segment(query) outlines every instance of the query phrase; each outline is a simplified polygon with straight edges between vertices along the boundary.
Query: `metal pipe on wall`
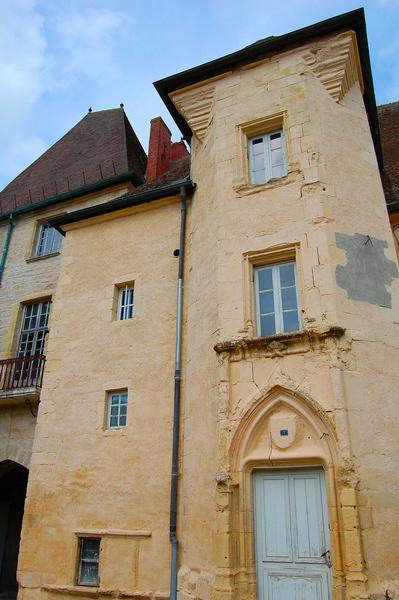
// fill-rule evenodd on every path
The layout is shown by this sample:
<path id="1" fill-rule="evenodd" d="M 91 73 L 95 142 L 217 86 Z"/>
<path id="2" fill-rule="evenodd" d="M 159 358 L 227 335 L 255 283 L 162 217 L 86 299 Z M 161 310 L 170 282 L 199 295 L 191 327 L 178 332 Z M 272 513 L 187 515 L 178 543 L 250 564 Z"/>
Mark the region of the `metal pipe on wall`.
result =
<path id="1" fill-rule="evenodd" d="M 5 240 L 1 258 L 0 263 L 0 284 L 1 282 L 5 266 L 7 256 L 11 238 L 12 231 L 14 226 L 12 213 L 11 212 L 9 219 L 7 229 L 6 238 Z"/>
<path id="2" fill-rule="evenodd" d="M 182 185 L 180 189 L 181 199 L 181 216 L 180 231 L 177 299 L 176 330 L 175 353 L 174 396 L 173 428 L 172 449 L 171 487 L 170 498 L 170 531 L 169 531 L 171 547 L 170 590 L 170 600 L 177 600 L 177 553 L 178 549 L 177 526 L 178 480 L 179 458 L 180 422 L 181 369 L 182 322 L 182 311 L 184 279 L 185 238 L 187 205 L 186 196 L 186 187 Z"/>

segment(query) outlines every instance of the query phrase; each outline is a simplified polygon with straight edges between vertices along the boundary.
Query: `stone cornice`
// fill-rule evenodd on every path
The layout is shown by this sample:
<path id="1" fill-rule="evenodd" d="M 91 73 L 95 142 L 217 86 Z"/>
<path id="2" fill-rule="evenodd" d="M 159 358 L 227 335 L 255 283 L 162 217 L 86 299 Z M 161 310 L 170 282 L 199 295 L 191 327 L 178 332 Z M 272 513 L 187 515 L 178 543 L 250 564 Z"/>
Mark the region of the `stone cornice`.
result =
<path id="1" fill-rule="evenodd" d="M 304 56 L 304 60 L 332 97 L 337 102 L 343 98 L 355 82 L 359 82 L 362 92 L 364 87 L 363 82 L 356 36 L 353 31 L 349 31 L 325 40 L 320 40 L 311 46 L 308 51 Z"/>
<path id="2" fill-rule="evenodd" d="M 205 139 L 206 131 L 210 121 L 214 101 L 215 89 L 215 85 L 213 82 L 203 86 L 178 92 L 171 95 L 171 99 L 179 112 L 184 118 L 193 132 L 201 142 Z"/>
<path id="3" fill-rule="evenodd" d="M 323 346 L 326 340 L 341 338 L 345 333 L 345 329 L 339 326 L 322 326 L 297 332 L 274 334 L 276 335 L 252 338 L 246 338 L 222 342 L 215 345 L 214 349 L 217 354 L 229 354 L 231 358 L 238 360 L 249 356 L 257 355 L 265 357 L 273 357 L 282 356 L 289 354 L 306 352 Z"/>

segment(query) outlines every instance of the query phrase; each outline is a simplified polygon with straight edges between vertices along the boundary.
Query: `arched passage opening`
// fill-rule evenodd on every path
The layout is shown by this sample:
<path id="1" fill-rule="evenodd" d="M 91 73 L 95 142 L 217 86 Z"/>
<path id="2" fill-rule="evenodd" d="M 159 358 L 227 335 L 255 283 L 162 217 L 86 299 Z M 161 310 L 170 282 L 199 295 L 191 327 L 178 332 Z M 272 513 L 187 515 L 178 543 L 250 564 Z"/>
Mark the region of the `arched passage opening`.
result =
<path id="1" fill-rule="evenodd" d="M 28 476 L 28 468 L 9 460 L 5 460 L 0 463 L 0 600 L 13 600 L 17 596 L 18 586 L 16 576 L 21 531 Z"/>

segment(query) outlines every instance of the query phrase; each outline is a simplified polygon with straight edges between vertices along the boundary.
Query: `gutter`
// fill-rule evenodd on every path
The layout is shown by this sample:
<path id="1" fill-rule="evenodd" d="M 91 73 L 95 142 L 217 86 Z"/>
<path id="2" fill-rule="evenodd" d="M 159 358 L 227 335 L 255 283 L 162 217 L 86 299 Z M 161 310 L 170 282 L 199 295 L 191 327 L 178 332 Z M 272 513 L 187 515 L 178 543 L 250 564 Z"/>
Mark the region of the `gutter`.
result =
<path id="1" fill-rule="evenodd" d="M 63 235 L 65 235 L 64 225 L 66 225 L 127 208 L 142 205 L 163 198 L 181 193 L 182 187 L 186 192 L 190 192 L 195 189 L 195 184 L 190 180 L 184 179 L 165 186 L 152 189 L 143 192 L 121 197 L 107 202 L 64 214 L 53 218 L 48 221 L 50 225 L 58 230 Z"/>
<path id="2" fill-rule="evenodd" d="M 7 228 L 6 238 L 5 240 L 1 258 L 0 263 L 0 284 L 2 283 L 1 282 L 5 266 L 7 256 L 9 248 L 11 237 L 14 225 L 12 212 L 9 217 L 9 220 Z"/>
<path id="3" fill-rule="evenodd" d="M 378 120 L 369 53 L 364 9 L 360 8 L 334 17 L 280 36 L 266 38 L 235 52 L 179 73 L 157 81 L 153 84 L 183 135 L 184 139 L 189 143 L 193 134 L 189 125 L 185 119 L 178 111 L 170 98 L 169 94 L 183 88 L 233 70 L 239 66 L 253 62 L 271 54 L 302 43 L 311 38 L 324 36 L 334 32 L 351 29 L 356 33 L 364 83 L 365 87 L 364 100 L 379 166 L 383 169 L 383 163 Z"/>
<path id="4" fill-rule="evenodd" d="M 0 215 L 0 222 L 9 219 L 10 216 L 14 217 L 39 209 L 87 194 L 88 193 L 102 189 L 106 187 L 127 181 L 131 181 L 136 186 L 141 185 L 143 181 L 136 173 L 129 171 L 116 176 L 101 180 L 95 183 L 85 185 L 68 192 L 54 196 L 42 201 L 36 202 L 15 210 Z"/>
<path id="5" fill-rule="evenodd" d="M 184 279 L 185 239 L 187 204 L 186 199 L 186 188 L 182 185 L 180 190 L 181 198 L 181 214 L 178 275 L 177 296 L 176 329 L 175 356 L 174 393 L 172 448 L 171 486 L 170 497 L 170 524 L 169 533 L 171 548 L 170 587 L 170 600 L 177 600 L 177 555 L 178 549 L 177 526 L 178 490 L 180 426 L 181 382 L 181 357 L 182 335 L 182 314 Z"/>

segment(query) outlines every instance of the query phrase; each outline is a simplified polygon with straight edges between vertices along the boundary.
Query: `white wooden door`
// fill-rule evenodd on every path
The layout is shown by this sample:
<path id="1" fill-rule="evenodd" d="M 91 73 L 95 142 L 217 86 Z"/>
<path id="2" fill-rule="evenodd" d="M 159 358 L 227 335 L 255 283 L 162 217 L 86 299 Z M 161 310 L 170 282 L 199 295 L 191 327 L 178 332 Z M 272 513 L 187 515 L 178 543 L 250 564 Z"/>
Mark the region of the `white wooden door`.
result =
<path id="1" fill-rule="evenodd" d="M 261 472 L 254 474 L 254 495 L 256 563 L 258 600 L 330 600 L 330 542 L 324 473 L 320 469 L 295 471 Z"/>

